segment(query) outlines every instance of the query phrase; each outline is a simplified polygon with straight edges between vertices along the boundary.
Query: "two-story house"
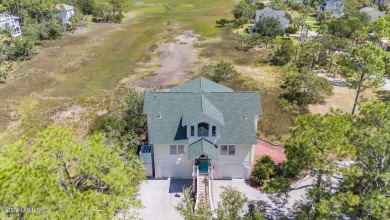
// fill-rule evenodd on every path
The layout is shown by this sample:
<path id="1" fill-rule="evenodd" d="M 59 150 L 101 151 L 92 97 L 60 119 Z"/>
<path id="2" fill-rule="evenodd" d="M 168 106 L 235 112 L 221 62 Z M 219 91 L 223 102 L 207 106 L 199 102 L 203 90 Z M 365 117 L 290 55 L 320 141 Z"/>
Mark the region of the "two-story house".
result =
<path id="1" fill-rule="evenodd" d="M 6 14 L 0 14 L 0 28 L 4 29 L 9 28 L 13 37 L 19 36 L 21 35 L 20 18 L 12 15 Z"/>
<path id="2" fill-rule="evenodd" d="M 340 16 L 344 14 L 344 5 L 342 0 L 326 0 L 326 1 L 317 5 L 317 9 L 322 12 L 328 12 L 334 16 Z"/>
<path id="3" fill-rule="evenodd" d="M 187 82 L 181 85 L 172 88 L 167 92 L 145 92 L 144 103 L 144 112 L 147 116 L 147 128 L 149 145 L 152 156 L 148 174 L 154 174 L 154 178 L 179 178 L 192 179 L 194 166 L 198 166 L 201 172 L 211 168 L 216 179 L 248 178 L 254 159 L 254 151 L 257 138 L 256 134 L 258 121 L 258 116 L 262 114 L 259 92 L 236 92 L 229 88 L 201 77 Z"/>

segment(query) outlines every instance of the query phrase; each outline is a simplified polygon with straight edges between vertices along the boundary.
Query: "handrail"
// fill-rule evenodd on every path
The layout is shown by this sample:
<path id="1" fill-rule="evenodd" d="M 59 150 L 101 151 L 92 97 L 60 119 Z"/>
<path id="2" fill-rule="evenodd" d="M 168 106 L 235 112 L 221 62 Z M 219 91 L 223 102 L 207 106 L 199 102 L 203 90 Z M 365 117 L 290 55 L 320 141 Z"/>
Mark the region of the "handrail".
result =
<path id="1" fill-rule="evenodd" d="M 212 187 L 211 183 L 213 178 L 213 170 L 212 166 L 210 166 L 208 176 L 209 179 L 208 184 L 208 188 L 209 188 L 208 190 L 209 204 L 212 212 L 214 212 L 214 209 L 212 197 Z M 211 179 L 210 177 L 211 175 Z"/>
<path id="2" fill-rule="evenodd" d="M 197 179 L 196 194 L 195 209 L 196 210 L 197 210 L 199 195 L 199 168 L 200 167 L 196 166 L 196 175 Z"/>

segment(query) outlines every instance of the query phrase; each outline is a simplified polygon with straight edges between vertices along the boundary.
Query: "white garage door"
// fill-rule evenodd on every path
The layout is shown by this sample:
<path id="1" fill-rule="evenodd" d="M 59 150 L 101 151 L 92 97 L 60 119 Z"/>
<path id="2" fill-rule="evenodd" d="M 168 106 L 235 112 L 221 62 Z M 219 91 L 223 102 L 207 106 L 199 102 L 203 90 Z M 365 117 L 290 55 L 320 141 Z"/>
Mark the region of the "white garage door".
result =
<path id="1" fill-rule="evenodd" d="M 163 166 L 162 169 L 162 177 L 165 178 L 182 178 L 182 167 L 179 165 L 173 165 L 169 166 Z"/>
<path id="2" fill-rule="evenodd" d="M 242 179 L 243 177 L 243 166 L 241 165 L 225 165 L 223 171 L 223 177 L 226 179 Z"/>

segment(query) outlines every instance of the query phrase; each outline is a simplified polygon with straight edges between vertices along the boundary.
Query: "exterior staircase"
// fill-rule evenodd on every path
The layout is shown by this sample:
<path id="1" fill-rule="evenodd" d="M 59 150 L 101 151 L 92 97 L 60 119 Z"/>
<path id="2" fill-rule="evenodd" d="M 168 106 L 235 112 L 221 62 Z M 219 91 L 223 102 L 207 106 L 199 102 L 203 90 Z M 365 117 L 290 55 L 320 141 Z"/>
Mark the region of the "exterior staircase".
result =
<path id="1" fill-rule="evenodd" d="M 209 206 L 212 212 L 214 212 L 214 208 L 212 198 L 212 190 L 211 192 L 212 182 L 213 178 L 210 178 L 211 174 L 209 168 L 209 171 L 204 173 L 203 172 L 199 172 L 199 167 L 195 166 L 197 167 L 194 167 L 194 177 L 196 177 L 196 194 L 195 207 L 195 211 L 197 210 L 199 203 L 203 203 Z M 195 183 L 195 178 L 194 180 L 194 185 Z"/>
<path id="2" fill-rule="evenodd" d="M 198 202 L 198 203 L 205 202 L 205 204 L 209 204 L 209 181 L 208 174 L 206 173 L 199 173 L 197 182 L 198 186 L 197 198 Z"/>

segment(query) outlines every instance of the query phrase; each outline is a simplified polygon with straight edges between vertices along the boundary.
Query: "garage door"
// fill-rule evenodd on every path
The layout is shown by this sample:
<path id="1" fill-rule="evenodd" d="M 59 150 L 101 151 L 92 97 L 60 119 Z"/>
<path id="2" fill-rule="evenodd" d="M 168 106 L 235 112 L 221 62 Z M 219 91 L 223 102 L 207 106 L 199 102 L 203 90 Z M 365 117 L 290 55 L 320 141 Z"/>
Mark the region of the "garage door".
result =
<path id="1" fill-rule="evenodd" d="M 223 177 L 226 179 L 242 179 L 243 177 L 243 166 L 241 165 L 225 165 L 223 171 Z"/>
<path id="2" fill-rule="evenodd" d="M 175 165 L 171 166 L 163 166 L 162 169 L 162 177 L 165 178 L 182 178 L 182 167 L 178 165 Z"/>

